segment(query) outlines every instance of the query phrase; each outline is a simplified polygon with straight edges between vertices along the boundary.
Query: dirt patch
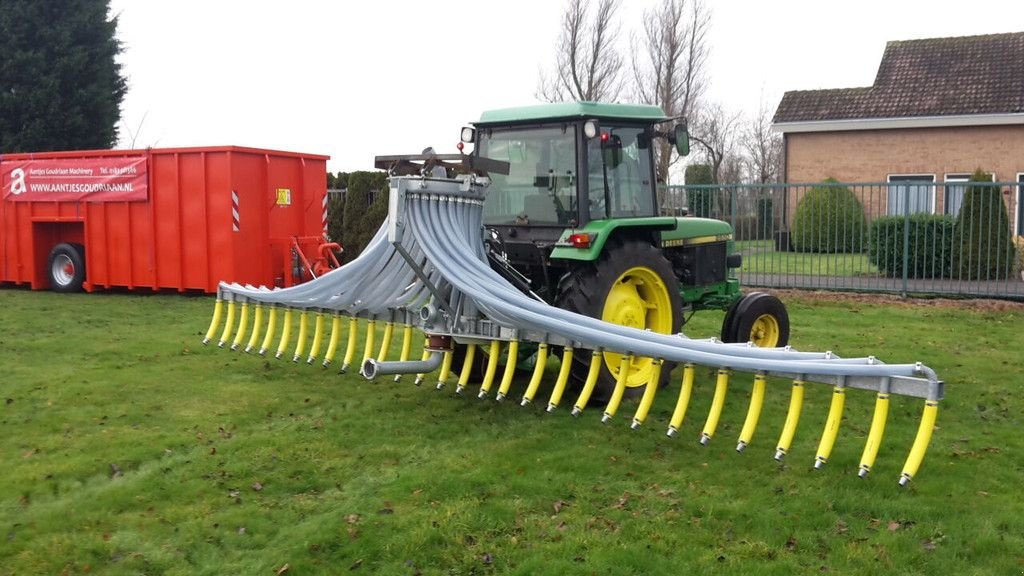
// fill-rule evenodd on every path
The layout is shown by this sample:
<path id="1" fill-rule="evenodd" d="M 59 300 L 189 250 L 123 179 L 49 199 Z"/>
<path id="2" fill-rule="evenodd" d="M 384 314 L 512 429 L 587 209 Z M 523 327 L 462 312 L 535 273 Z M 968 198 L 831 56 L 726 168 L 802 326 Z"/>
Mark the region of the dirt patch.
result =
<path id="1" fill-rule="evenodd" d="M 882 304 L 889 306 L 908 308 L 950 308 L 983 312 L 1002 312 L 1007 311 L 1024 313 L 1024 302 L 991 299 L 971 298 L 956 299 L 946 298 L 905 297 L 889 294 L 799 290 L 784 290 L 758 289 L 761 291 L 773 294 L 785 301 L 789 299 L 813 302 L 838 302 L 864 304 Z"/>

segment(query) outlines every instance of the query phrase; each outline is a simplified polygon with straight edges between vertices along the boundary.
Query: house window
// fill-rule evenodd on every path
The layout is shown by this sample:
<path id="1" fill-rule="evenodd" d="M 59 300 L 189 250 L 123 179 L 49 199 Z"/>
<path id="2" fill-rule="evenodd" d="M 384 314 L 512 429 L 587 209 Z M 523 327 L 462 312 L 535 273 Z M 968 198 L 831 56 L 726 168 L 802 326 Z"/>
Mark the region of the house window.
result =
<path id="1" fill-rule="evenodd" d="M 919 213 L 932 213 L 934 209 L 934 194 L 935 190 L 934 175 L 891 175 L 888 179 L 889 184 L 888 191 L 887 211 L 889 215 L 899 215 Z"/>

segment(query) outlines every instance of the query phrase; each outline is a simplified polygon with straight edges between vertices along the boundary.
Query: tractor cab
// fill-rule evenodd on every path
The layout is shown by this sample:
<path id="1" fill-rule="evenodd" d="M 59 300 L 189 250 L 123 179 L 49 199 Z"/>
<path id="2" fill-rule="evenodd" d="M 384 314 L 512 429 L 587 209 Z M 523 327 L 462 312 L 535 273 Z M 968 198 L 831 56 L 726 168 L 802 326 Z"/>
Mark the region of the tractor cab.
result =
<path id="1" fill-rule="evenodd" d="M 561 245 L 581 244 L 581 237 L 571 235 L 598 221 L 616 221 L 618 227 L 635 218 L 638 226 L 666 229 L 676 228 L 675 218 L 658 218 L 654 154 L 657 138 L 670 139 L 682 155 L 688 152 L 688 137 L 684 124 L 670 130 L 671 120 L 657 106 L 574 102 L 489 111 L 471 128 L 463 129 L 463 140 L 476 144 L 472 156 L 509 163 L 508 174 L 493 174 L 484 211 L 484 223 L 509 263 L 532 278 L 552 275 L 551 267 L 561 268 L 557 255 L 552 261 L 551 251 Z"/>

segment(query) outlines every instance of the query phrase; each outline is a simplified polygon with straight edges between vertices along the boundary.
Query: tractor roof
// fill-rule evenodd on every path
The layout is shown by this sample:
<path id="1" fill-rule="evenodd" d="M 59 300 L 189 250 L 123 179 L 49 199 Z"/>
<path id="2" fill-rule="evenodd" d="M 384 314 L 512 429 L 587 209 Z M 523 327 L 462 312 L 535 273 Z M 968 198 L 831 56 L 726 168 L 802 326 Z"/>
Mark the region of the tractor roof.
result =
<path id="1" fill-rule="evenodd" d="M 580 101 L 536 105 L 494 110 L 482 112 L 480 120 L 475 124 L 503 124 L 535 122 L 551 120 L 580 119 L 593 118 L 609 120 L 623 120 L 647 123 L 656 123 L 668 120 L 661 108 L 653 105 L 608 103 Z"/>

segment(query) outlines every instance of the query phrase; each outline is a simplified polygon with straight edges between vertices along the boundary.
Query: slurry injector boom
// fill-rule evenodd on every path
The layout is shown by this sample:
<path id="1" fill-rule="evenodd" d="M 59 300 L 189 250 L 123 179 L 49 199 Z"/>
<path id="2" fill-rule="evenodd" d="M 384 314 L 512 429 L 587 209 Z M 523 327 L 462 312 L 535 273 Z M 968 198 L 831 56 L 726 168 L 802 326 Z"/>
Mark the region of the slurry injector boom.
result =
<path id="1" fill-rule="evenodd" d="M 517 364 L 530 354 L 537 358 L 520 404 L 535 402 L 548 356 L 561 355 L 561 366 L 547 402 L 547 411 L 554 412 L 568 392 L 576 395 L 571 414 L 579 415 L 590 403 L 603 364 L 617 361 L 616 380 L 602 412 L 602 422 L 613 421 L 625 396 L 632 366 L 650 366 L 631 424 L 634 429 L 645 423 L 660 384 L 674 365 L 682 365 L 677 398 L 667 433 L 672 438 L 679 433 L 692 395 L 697 367 L 709 367 L 717 371 L 711 407 L 698 440 L 705 445 L 714 437 L 732 376 L 737 372 L 753 374 L 751 401 L 735 449 L 743 452 L 754 436 L 770 376 L 792 380 L 789 408 L 774 457 L 780 461 L 788 454 L 802 410 L 805 385 L 817 383 L 833 387 L 831 405 L 815 459 L 815 469 L 826 465 L 838 433 L 848 389 L 870 390 L 876 394 L 875 410 L 858 471 L 863 478 L 872 468 L 885 430 L 891 394 L 924 399 L 923 417 L 898 483 L 904 486 L 916 475 L 929 444 L 944 386 L 932 369 L 920 363 L 887 364 L 875 357 L 842 358 L 830 352 L 802 352 L 789 347 L 757 347 L 750 343 L 726 343 L 716 339 L 696 339 L 610 322 L 550 305 L 494 262 L 494 255 L 485 242 L 484 206 L 491 180 L 486 174 L 507 174 L 509 165 L 473 156 L 413 156 L 384 158 L 383 163 L 391 167 L 389 216 L 362 254 L 347 264 L 303 285 L 281 289 L 221 284 L 212 320 L 203 343 L 218 340 L 218 346 L 331 366 L 345 339 L 342 373 L 356 362 L 365 378 L 416 373 L 417 384 L 437 369 L 439 389 L 454 379 L 457 393 L 478 385 L 478 397 L 509 397 Z M 452 178 L 425 176 L 446 160 L 470 162 L 471 173 Z M 588 359 L 582 385 L 570 386 L 570 371 L 576 359 Z M 422 356 L 413 359 L 412 342 L 416 329 L 426 335 Z M 400 332 L 402 350 L 398 359 L 388 359 L 388 352 Z M 360 354 L 357 360 L 359 320 L 367 325 Z M 376 343 L 377 325 L 384 324 L 382 341 Z M 418 171 L 423 175 L 398 175 Z"/>

